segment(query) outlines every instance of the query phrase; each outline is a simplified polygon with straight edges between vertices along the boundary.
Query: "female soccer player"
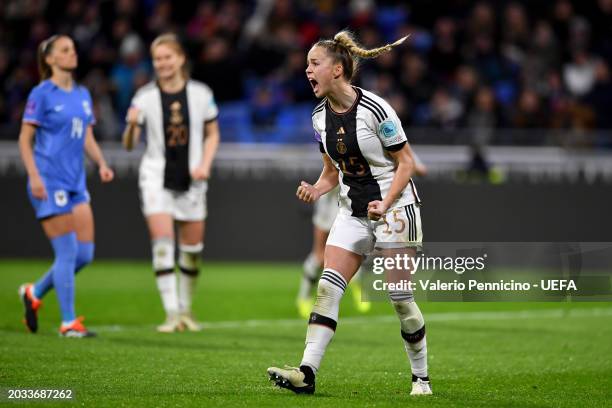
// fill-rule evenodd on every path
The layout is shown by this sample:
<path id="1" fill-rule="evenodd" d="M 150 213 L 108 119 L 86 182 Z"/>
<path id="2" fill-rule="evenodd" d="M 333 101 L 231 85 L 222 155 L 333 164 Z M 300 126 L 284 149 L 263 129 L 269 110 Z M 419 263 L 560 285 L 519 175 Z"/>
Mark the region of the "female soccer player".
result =
<path id="1" fill-rule="evenodd" d="M 338 200 L 339 188 L 337 186 L 314 203 L 314 211 L 312 219 L 313 225 L 313 243 L 311 251 L 303 263 L 303 272 L 296 301 L 296 305 L 299 315 L 304 318 L 309 318 L 314 302 L 312 296 L 313 289 L 319 278 L 324 266 L 324 257 L 325 245 L 332 226 L 338 213 Z M 355 306 L 358 311 L 365 313 L 369 311 L 371 307 L 371 303 L 362 299 L 362 294 L 361 287 L 356 281 L 361 274 L 362 269 L 359 269 L 353 278 L 349 287 L 351 291 Z M 419 176 L 424 176 L 427 172 L 427 168 L 419 159 L 416 153 L 413 151 L 413 157 L 415 161 L 415 174 Z"/>
<path id="2" fill-rule="evenodd" d="M 29 178 L 28 193 L 38 219 L 54 250 L 55 260 L 50 270 L 36 284 L 23 284 L 19 291 L 25 307 L 25 324 L 33 334 L 38 330 L 37 312 L 43 296 L 54 286 L 57 294 L 62 318 L 59 334 L 66 337 L 91 337 L 93 333 L 87 330 L 75 313 L 75 274 L 94 259 L 94 226 L 89 194 L 86 187 L 84 160 L 84 151 L 98 165 L 100 179 L 104 182 L 111 182 L 115 174 L 108 166 L 94 137 L 92 128 L 95 123 L 91 97 L 87 89 L 75 83 L 72 72 L 77 68 L 77 56 L 72 38 L 64 35 L 55 35 L 42 42 L 38 49 L 38 64 L 42 82 L 31 91 L 26 106 L 19 138 L 20 152 Z"/>
<path id="3" fill-rule="evenodd" d="M 206 214 L 206 200 L 207 182 L 220 137 L 217 119 L 218 111 L 212 92 L 205 84 L 189 79 L 186 67 L 186 54 L 176 36 L 172 34 L 163 34 L 152 41 L 151 52 L 157 80 L 146 85 L 137 91 L 127 115 L 127 125 L 123 138 L 126 149 L 130 150 L 138 140 L 142 126 L 146 129 L 147 147 L 140 165 L 139 178 L 142 206 L 152 242 L 153 267 L 167 320 L 157 328 L 159 332 L 173 332 L 184 330 L 198 331 L 202 328 L 194 319 L 191 312 L 192 298 L 199 269 L 198 261 L 204 246 L 203 242 Z M 180 271 L 177 278 L 175 271 L 175 247 L 174 228 L 175 220 L 178 225 L 179 252 L 178 263 Z"/>
<path id="4" fill-rule="evenodd" d="M 349 32 L 341 31 L 331 40 L 320 40 L 309 50 L 306 73 L 316 96 L 323 99 L 313 110 L 313 122 L 324 164 L 320 179 L 313 185 L 302 182 L 297 191 L 298 199 L 313 203 L 340 183 L 339 213 L 330 232 L 325 249 L 324 270 L 318 285 L 316 301 L 309 320 L 304 354 L 299 368 L 268 368 L 269 377 L 279 386 L 300 393 L 313 393 L 315 389 L 315 377 L 326 349 L 334 334 L 338 318 L 339 304 L 347 285 L 362 263 L 364 256 L 377 247 L 387 255 L 404 254 L 415 256 L 422 239 L 419 205 L 420 201 L 412 179 L 415 167 L 413 155 L 397 115 L 387 102 L 370 92 L 351 85 L 359 58 L 373 58 L 402 43 L 405 37 L 392 44 L 371 50 L 365 50 L 358 46 Z M 427 366 L 427 355 L 424 320 L 411 292 L 393 291 L 388 293 L 400 320 L 401 332 L 412 369 L 412 395 L 431 395 Z M 398 270 L 403 278 L 409 278 L 410 270 Z"/>

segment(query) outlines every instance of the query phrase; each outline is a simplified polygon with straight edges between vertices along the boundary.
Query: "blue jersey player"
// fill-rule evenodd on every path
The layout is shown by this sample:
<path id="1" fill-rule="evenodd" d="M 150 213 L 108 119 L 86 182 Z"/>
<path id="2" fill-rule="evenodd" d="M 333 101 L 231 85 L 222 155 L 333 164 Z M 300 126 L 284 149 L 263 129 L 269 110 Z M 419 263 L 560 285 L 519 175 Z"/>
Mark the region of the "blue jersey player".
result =
<path id="1" fill-rule="evenodd" d="M 20 295 L 25 307 L 25 324 L 33 334 L 38 330 L 37 314 L 42 298 L 50 289 L 55 288 L 62 317 L 60 335 L 67 337 L 89 337 L 94 334 L 87 330 L 75 313 L 75 273 L 92 261 L 94 252 L 94 233 L 93 218 L 85 181 L 84 152 L 98 165 L 101 182 L 110 182 L 114 176 L 113 171 L 109 168 L 93 135 L 92 127 L 95 122 L 91 97 L 88 90 L 74 82 L 72 73 L 77 68 L 77 56 L 74 44 L 70 37 L 61 35 L 51 37 L 40 44 L 38 51 L 38 64 L 42 82 L 31 91 L 26 106 L 19 138 L 20 151 L 28 176 L 28 193 L 38 219 L 53 248 L 55 258 L 50 270 L 34 284 L 25 284 L 20 287 Z"/>

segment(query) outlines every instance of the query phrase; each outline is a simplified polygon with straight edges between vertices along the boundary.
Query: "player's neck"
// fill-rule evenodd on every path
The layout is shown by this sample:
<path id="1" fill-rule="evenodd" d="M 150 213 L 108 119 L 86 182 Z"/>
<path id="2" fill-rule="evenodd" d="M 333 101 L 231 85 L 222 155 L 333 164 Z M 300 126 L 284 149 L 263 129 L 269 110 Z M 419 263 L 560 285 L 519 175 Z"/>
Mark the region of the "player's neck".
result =
<path id="1" fill-rule="evenodd" d="M 71 91 L 73 86 L 73 80 L 71 72 L 63 71 L 54 71 L 50 79 L 55 85 L 62 89 L 66 91 Z"/>
<path id="2" fill-rule="evenodd" d="M 181 76 L 176 76 L 171 78 L 165 79 L 158 79 L 159 85 L 162 91 L 168 93 L 176 93 L 182 90 L 185 86 L 186 80 Z"/>
<path id="3" fill-rule="evenodd" d="M 331 108 L 336 112 L 341 113 L 348 111 L 353 105 L 357 97 L 357 93 L 351 85 L 347 83 L 344 83 L 337 88 L 331 91 L 327 96 L 330 103 Z"/>

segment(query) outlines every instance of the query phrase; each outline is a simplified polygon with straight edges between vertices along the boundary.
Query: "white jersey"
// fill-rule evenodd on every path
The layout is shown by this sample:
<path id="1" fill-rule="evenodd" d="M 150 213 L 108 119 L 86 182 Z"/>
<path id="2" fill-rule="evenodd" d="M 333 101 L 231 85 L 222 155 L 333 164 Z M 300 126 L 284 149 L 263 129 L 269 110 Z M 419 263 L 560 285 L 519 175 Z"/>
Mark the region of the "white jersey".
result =
<path id="1" fill-rule="evenodd" d="M 187 178 L 190 170 L 195 168 L 201 163 L 202 155 L 205 123 L 216 120 L 219 112 L 211 89 L 203 83 L 193 80 L 188 80 L 185 89 L 177 94 L 170 94 L 162 93 L 156 82 L 152 82 L 139 89 L 132 100 L 132 105 L 140 110 L 139 124 L 145 127 L 147 146 L 140 165 L 140 184 L 163 186 L 174 190 L 173 185 L 181 185 L 175 189 L 185 191 L 190 187 L 185 185 L 191 180 Z M 178 182 L 174 181 L 176 173 L 182 175 L 182 179 Z"/>
<path id="2" fill-rule="evenodd" d="M 357 97 L 352 108 L 341 114 L 333 111 L 326 99 L 316 106 L 312 116 L 315 136 L 319 142 L 321 152 L 329 155 L 339 172 L 340 193 L 339 198 L 340 212 L 357 217 L 367 217 L 367 204 L 374 200 L 381 200 L 387 195 L 395 174 L 395 162 L 387 151 L 396 151 L 402 148 L 407 140 L 398 116 L 388 103 L 376 95 L 355 86 Z M 390 208 L 402 207 L 416 202 L 420 203 L 413 179 Z"/>

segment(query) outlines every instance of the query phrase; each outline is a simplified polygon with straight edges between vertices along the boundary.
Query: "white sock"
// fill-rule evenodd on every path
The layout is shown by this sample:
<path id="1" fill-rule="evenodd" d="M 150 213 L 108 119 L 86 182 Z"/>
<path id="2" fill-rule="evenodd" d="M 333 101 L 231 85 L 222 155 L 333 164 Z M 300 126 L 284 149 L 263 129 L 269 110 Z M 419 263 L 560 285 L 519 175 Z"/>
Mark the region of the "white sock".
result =
<path id="1" fill-rule="evenodd" d="M 179 305 L 177 293 L 177 281 L 175 272 L 170 272 L 172 273 L 158 274 L 156 278 L 158 289 L 160 293 L 164 309 L 168 316 L 178 314 L 179 310 Z"/>
<path id="2" fill-rule="evenodd" d="M 190 313 L 191 309 L 193 294 L 194 293 L 197 280 L 197 276 L 184 273 L 185 272 L 179 272 L 178 283 L 179 307 L 180 313 Z"/>
<path id="3" fill-rule="evenodd" d="M 173 315 L 178 314 L 178 301 L 176 275 L 174 271 L 174 242 L 173 238 L 167 237 L 157 239 L 152 241 L 153 266 L 156 276 L 157 285 L 162 301 L 162 303 L 167 315 Z"/>
<path id="4" fill-rule="evenodd" d="M 298 295 L 298 299 L 307 299 L 311 297 L 312 289 L 317 280 L 318 276 L 320 272 L 321 266 L 314 253 L 310 253 L 306 259 L 303 264 L 303 273 L 299 290 Z"/>
<path id="5" fill-rule="evenodd" d="M 427 352 L 427 348 L 425 332 L 425 323 L 422 314 L 411 293 L 405 293 L 396 292 L 390 294 L 393 305 L 400 320 L 401 332 L 406 352 L 410 361 L 412 373 L 418 377 L 428 377 Z"/>
<path id="6" fill-rule="evenodd" d="M 344 278 L 336 271 L 329 269 L 325 269 L 319 281 L 317 292 L 317 299 L 310 318 L 306 338 L 306 344 L 301 365 L 306 365 L 312 368 L 315 373 L 319 368 L 325 351 L 335 332 L 338 318 L 339 309 L 339 305 L 347 284 Z"/>
<path id="7" fill-rule="evenodd" d="M 180 313 L 190 313 L 198 275 L 199 275 L 199 264 L 200 256 L 204 246 L 202 242 L 194 245 L 179 244 L 179 260 L 178 262 L 180 270 L 178 282 L 179 309 Z"/>

